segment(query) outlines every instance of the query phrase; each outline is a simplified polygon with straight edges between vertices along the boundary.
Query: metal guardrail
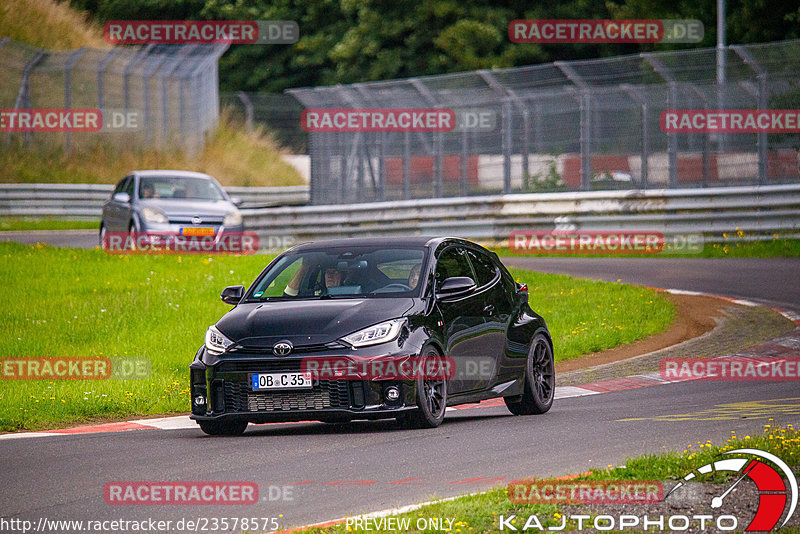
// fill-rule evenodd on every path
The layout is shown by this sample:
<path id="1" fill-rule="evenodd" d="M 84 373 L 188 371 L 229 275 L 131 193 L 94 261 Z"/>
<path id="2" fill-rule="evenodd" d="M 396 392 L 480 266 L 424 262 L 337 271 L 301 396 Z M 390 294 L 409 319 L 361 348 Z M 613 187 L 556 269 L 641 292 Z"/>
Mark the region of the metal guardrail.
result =
<path id="1" fill-rule="evenodd" d="M 102 205 L 110 195 L 114 186 L 106 184 L 0 184 L 0 216 L 41 217 L 47 216 L 89 220 L 99 220 Z M 238 197 L 244 201 L 243 208 L 261 208 L 273 206 L 298 205 L 307 204 L 309 195 L 309 186 L 292 186 L 288 187 L 225 187 L 230 196 Z"/>
<path id="2" fill-rule="evenodd" d="M 266 242 L 294 242 L 342 237 L 409 235 L 455 235 L 491 244 L 504 243 L 513 230 L 547 231 L 555 229 L 630 231 L 659 231 L 666 235 L 731 233 L 730 239 L 750 240 L 771 239 L 773 233 L 800 232 L 800 184 L 780 185 L 686 189 L 545 193 L 411 200 L 324 206 L 290 206 L 308 201 L 308 187 L 228 187 L 227 192 L 245 201 L 243 213 L 247 229 L 254 231 Z M 114 186 L 87 184 L 0 184 L 0 216 L 56 216 L 97 220 L 103 203 Z M 747 234 L 738 237 L 737 230 Z"/>
<path id="3" fill-rule="evenodd" d="M 260 235 L 261 239 L 290 238 L 296 242 L 341 237 L 408 235 L 454 235 L 493 244 L 503 243 L 511 232 L 517 230 L 547 231 L 557 229 L 584 230 L 651 230 L 670 235 L 703 233 L 715 234 L 745 232 L 750 240 L 757 238 L 771 239 L 774 232 L 800 231 L 800 184 L 667 190 L 610 191 L 524 194 L 382 202 L 327 206 L 288 207 L 248 210 L 245 217 L 246 226 Z"/>

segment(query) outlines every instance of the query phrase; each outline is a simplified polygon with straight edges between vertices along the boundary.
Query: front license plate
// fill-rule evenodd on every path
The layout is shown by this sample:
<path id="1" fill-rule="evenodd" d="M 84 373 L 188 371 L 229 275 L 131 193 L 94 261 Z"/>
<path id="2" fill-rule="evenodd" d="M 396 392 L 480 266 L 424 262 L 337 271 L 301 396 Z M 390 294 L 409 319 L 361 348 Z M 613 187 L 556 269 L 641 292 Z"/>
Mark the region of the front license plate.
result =
<path id="1" fill-rule="evenodd" d="M 214 227 L 182 227 L 181 230 L 181 235 L 186 236 L 214 236 Z"/>
<path id="2" fill-rule="evenodd" d="M 278 373 L 256 374 L 252 374 L 252 390 L 279 389 L 312 389 L 312 379 L 310 371 L 306 373 L 298 372 L 290 372 L 288 373 Z"/>

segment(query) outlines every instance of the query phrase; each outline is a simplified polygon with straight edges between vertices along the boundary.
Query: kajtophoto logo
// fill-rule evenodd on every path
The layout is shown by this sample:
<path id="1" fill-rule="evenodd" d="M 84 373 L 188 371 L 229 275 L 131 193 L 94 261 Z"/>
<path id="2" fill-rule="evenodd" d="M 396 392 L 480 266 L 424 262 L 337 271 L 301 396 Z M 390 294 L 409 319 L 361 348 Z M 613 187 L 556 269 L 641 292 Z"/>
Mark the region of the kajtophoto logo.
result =
<path id="1" fill-rule="evenodd" d="M 769 531 L 776 527 L 781 518 L 784 518 L 779 527 L 783 527 L 794 514 L 798 503 L 798 483 L 790 467 L 776 455 L 757 449 L 737 449 L 724 452 L 723 455 L 748 455 L 767 460 L 776 466 L 780 471 L 762 461 L 748 458 L 727 458 L 704 465 L 684 476 L 682 480 L 666 494 L 665 500 L 672 494 L 685 486 L 687 482 L 712 473 L 729 472 L 740 474 L 736 480 L 721 494 L 713 498 L 710 504 L 712 509 L 719 509 L 723 506 L 724 500 L 745 478 L 749 478 L 757 487 L 759 494 L 759 501 L 755 516 L 745 530 L 749 532 L 756 531 Z"/>
<path id="2" fill-rule="evenodd" d="M 735 475 L 733 482 L 712 498 L 708 504 L 714 513 L 679 514 L 607 513 L 555 514 L 562 522 L 555 526 L 545 526 L 544 517 L 536 514 L 529 515 L 522 526 L 516 524 L 516 514 L 498 516 L 498 530 L 503 531 L 581 531 L 591 529 L 598 531 L 685 531 L 698 532 L 711 530 L 722 531 L 740 531 L 738 514 L 724 513 L 725 499 L 747 478 L 755 485 L 758 495 L 758 506 L 745 532 L 767 531 L 783 527 L 794 515 L 798 502 L 798 482 L 790 467 L 774 454 L 757 449 L 726 450 L 722 455 L 730 456 L 699 467 L 686 475 L 665 494 L 660 482 L 627 480 L 613 481 L 539 480 L 513 482 L 509 485 L 508 498 L 515 503 L 576 504 L 646 504 L 666 503 L 669 497 L 687 486 L 688 482 L 698 482 L 703 478 L 717 473 Z"/>

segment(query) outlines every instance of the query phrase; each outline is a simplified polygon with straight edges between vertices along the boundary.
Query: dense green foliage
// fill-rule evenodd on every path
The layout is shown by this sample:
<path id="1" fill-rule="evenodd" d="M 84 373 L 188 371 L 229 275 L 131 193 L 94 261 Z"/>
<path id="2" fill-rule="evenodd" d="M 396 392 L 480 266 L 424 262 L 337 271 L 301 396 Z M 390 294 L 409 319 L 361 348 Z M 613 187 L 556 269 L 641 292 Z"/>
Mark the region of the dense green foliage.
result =
<path id="1" fill-rule="evenodd" d="M 714 46 L 716 39 L 716 0 L 547 0 L 536 2 L 513 0 L 432 0 L 391 2 L 371 0 L 256 0 L 250 1 L 200 0 L 70 0 L 72 5 L 91 14 L 97 21 L 162 19 L 295 20 L 300 26 L 301 39 L 294 45 L 251 46 L 243 45 L 233 46 L 220 61 L 221 90 L 269 91 L 274 92 L 293 87 L 348 83 L 533 64 L 558 60 L 591 58 L 674 48 L 690 48 L 696 45 L 637 45 L 633 44 L 563 45 L 514 44 L 508 38 L 508 23 L 515 19 L 701 19 L 705 27 L 704 47 Z M 727 0 L 727 42 L 738 44 L 800 38 L 800 9 L 794 0 Z"/>

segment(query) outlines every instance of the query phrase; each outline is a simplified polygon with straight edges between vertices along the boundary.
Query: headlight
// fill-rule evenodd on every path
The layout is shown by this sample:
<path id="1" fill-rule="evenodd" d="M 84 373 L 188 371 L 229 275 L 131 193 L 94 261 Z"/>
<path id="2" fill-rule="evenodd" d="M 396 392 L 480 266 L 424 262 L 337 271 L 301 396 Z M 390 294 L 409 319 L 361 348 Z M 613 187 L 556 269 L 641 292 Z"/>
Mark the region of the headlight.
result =
<path id="1" fill-rule="evenodd" d="M 169 221 L 165 214 L 159 210 L 154 208 L 147 207 L 142 210 L 142 216 L 145 221 L 153 223 L 168 223 Z"/>
<path id="2" fill-rule="evenodd" d="M 232 211 L 225 215 L 223 223 L 226 226 L 239 226 L 242 222 L 242 217 L 239 211 Z"/>
<path id="3" fill-rule="evenodd" d="M 363 347 L 387 342 L 393 340 L 398 337 L 402 327 L 405 323 L 407 319 L 394 319 L 367 328 L 351 334 L 342 338 L 346 342 L 354 347 Z"/>
<path id="4" fill-rule="evenodd" d="M 222 354 L 233 342 L 221 333 L 216 327 L 212 325 L 207 330 L 205 336 L 205 346 L 208 351 L 213 354 Z"/>

